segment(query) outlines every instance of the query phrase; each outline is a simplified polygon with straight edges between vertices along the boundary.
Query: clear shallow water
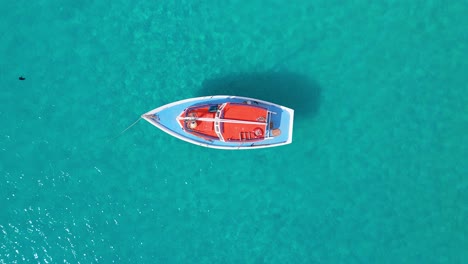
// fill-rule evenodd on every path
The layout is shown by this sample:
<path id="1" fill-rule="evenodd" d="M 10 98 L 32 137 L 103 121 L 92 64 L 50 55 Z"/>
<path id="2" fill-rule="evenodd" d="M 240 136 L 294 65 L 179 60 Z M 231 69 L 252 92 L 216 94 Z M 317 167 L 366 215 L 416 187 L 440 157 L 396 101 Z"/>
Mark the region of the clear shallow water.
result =
<path id="1" fill-rule="evenodd" d="M 468 4 L 437 1 L 400 1 L 385 4 L 366 1 L 345 4 L 337 1 L 299 2 L 287 4 L 283 1 L 238 1 L 203 3 L 140 3 L 92 1 L 3 1 L 0 23 L 0 115 L 2 122 L 0 129 L 0 263 L 24 262 L 221 263 L 467 263 L 468 255 L 465 247 L 468 231 L 468 169 L 464 158 L 467 154 L 467 73 L 468 36 L 466 31 Z M 146 111 L 172 101 L 209 94 L 239 94 L 275 102 L 296 109 L 294 144 L 285 147 L 252 151 L 221 151 L 202 148 L 171 137 L 142 121 L 120 137 L 108 142 Z M 20 74 L 28 79 L 19 82 Z"/>

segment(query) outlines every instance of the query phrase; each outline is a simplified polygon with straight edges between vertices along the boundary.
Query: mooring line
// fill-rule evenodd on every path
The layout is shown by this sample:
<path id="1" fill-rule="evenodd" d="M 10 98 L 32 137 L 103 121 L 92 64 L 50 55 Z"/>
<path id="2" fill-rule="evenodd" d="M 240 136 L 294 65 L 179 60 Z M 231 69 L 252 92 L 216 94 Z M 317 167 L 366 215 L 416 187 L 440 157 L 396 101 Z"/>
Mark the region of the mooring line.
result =
<path id="1" fill-rule="evenodd" d="M 140 118 L 139 118 L 133 123 L 128 127 L 121 132 L 119 134 L 112 138 L 106 141 L 109 142 L 120 136 L 126 132 L 128 130 L 139 122 L 142 118 L 141 116 Z"/>

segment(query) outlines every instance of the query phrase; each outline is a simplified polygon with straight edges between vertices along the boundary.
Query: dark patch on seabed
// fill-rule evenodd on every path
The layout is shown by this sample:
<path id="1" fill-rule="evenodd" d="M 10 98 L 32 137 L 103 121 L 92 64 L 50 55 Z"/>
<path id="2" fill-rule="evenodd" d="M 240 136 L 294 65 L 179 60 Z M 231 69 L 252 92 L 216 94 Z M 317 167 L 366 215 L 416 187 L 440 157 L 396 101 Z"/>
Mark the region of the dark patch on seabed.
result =
<path id="1" fill-rule="evenodd" d="M 296 117 L 310 117 L 316 115 L 319 109 L 321 88 L 317 83 L 306 76 L 290 72 L 261 72 L 257 73 L 243 73 L 231 74 L 211 79 L 205 80 L 197 96 L 218 95 L 232 95 L 249 97 L 274 103 L 294 109 Z"/>

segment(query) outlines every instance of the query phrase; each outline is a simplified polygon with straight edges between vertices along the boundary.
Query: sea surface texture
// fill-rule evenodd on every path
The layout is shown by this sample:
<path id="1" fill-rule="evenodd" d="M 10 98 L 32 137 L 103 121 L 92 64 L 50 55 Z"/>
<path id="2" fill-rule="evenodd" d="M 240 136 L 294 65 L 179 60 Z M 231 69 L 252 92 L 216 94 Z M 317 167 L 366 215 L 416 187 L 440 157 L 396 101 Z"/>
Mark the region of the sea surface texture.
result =
<path id="1" fill-rule="evenodd" d="M 0 263 L 329 263 L 468 263 L 468 2 L 464 0 L 358 1 L 315 0 L 218 0 L 206 1 L 0 0 Z M 174 138 L 143 120 L 121 133 L 147 111 L 174 101 L 205 95 L 241 95 L 273 102 L 295 109 L 294 143 L 283 147 L 255 150 L 227 151 L 204 148 Z"/>

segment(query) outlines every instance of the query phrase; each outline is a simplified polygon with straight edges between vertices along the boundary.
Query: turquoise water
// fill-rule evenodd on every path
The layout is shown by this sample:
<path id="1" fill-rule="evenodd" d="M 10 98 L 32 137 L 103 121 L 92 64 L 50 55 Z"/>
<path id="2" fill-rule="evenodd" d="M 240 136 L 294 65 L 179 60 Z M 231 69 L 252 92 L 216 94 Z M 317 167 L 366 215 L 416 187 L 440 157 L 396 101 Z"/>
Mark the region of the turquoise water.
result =
<path id="1" fill-rule="evenodd" d="M 468 106 L 468 3 L 464 1 L 240 1 L 132 1 L 4 1 L 0 18 L 0 179 L 0 263 L 27 262 L 54 263 L 442 263 L 468 263 L 468 205 Z M 140 122 L 122 135 L 110 141 L 146 111 L 177 100 L 212 94 L 244 95 L 278 103 L 296 109 L 296 117 L 293 144 L 283 147 L 250 151 L 224 151 L 202 148 L 173 138 L 145 122 Z"/>

